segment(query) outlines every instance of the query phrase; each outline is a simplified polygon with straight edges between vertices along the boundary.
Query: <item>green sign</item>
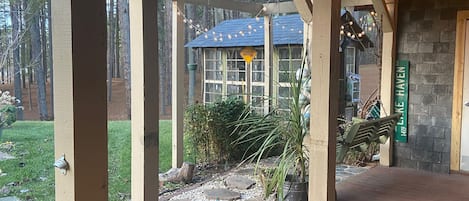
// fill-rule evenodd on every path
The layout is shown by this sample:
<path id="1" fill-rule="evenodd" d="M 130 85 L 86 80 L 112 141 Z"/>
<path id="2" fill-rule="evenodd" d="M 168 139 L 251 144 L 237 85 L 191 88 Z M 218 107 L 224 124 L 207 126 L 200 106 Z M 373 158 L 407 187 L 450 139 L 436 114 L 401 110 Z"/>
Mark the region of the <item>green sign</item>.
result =
<path id="1" fill-rule="evenodd" d="M 397 123 L 395 130 L 395 141 L 402 142 L 407 142 L 408 124 L 408 100 L 409 94 L 408 96 L 409 89 L 408 91 L 409 79 L 409 61 L 397 61 L 396 65 L 394 86 L 394 111 L 397 113 L 401 113 L 402 115 L 400 119 Z"/>

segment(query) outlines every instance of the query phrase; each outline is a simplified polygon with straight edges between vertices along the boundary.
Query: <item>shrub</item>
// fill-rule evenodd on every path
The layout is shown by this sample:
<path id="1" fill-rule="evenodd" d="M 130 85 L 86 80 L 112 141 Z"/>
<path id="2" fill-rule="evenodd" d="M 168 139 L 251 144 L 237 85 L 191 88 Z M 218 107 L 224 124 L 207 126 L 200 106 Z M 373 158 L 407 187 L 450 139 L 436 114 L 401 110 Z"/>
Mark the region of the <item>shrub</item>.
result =
<path id="1" fill-rule="evenodd" d="M 22 109 L 22 107 L 18 107 L 17 104 L 20 100 L 16 99 L 16 97 L 10 95 L 9 91 L 0 92 L 0 127 L 2 127 L 11 126 L 15 121 L 16 123 L 16 117 L 17 109 Z"/>
<path id="2" fill-rule="evenodd" d="M 233 123 L 237 121 L 246 109 L 247 105 L 241 100 L 237 98 L 227 98 L 227 99 L 204 105 L 200 104 L 195 104 L 188 107 L 185 113 L 185 136 L 191 147 L 186 147 L 189 153 L 198 159 L 197 162 L 216 162 L 220 163 L 224 162 L 241 160 L 246 150 L 247 145 L 243 144 L 233 143 L 238 138 L 239 134 L 235 131 L 235 127 Z"/>

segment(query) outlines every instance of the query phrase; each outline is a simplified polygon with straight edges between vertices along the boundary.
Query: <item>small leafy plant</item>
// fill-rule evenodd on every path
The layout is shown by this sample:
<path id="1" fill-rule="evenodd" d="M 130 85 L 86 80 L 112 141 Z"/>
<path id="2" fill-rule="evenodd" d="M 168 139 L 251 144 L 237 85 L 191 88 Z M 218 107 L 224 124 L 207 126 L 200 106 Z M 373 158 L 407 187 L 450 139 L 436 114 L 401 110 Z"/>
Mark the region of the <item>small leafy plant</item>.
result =
<path id="1" fill-rule="evenodd" d="M 15 97 L 11 95 L 9 91 L 0 91 L 0 128 L 8 127 L 12 125 L 16 120 L 16 114 L 18 109 L 23 109 L 22 107 L 17 105 L 20 103 L 20 100 Z"/>

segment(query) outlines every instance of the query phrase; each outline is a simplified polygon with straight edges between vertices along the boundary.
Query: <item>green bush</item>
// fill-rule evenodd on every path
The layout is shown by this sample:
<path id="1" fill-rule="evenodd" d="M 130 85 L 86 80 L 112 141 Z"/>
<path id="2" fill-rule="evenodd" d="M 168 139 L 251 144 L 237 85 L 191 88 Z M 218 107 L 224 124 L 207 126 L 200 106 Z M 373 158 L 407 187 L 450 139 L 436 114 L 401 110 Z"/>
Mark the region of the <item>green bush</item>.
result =
<path id="1" fill-rule="evenodd" d="M 1 115 L 2 113 L 2 121 L 4 121 L 5 126 L 11 126 L 15 121 L 16 123 L 17 117 L 17 107 L 14 105 L 4 105 L 0 110 Z"/>
<path id="2" fill-rule="evenodd" d="M 247 106 L 242 100 L 235 98 L 227 98 L 227 99 L 204 105 L 200 104 L 195 104 L 188 107 L 185 113 L 185 137 L 191 146 L 185 148 L 189 155 L 197 159 L 196 162 L 216 162 L 220 163 L 241 160 L 246 151 L 248 144 L 233 143 L 240 136 L 235 130 L 234 122 L 236 122 L 247 108 Z"/>

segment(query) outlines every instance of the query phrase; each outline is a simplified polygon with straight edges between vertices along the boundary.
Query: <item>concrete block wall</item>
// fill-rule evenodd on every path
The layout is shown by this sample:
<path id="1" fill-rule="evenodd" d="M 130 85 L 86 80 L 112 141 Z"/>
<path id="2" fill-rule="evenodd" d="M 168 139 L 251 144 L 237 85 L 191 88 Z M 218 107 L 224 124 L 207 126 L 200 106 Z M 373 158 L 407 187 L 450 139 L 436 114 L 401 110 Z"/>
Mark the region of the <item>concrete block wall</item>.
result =
<path id="1" fill-rule="evenodd" d="M 452 105 L 456 25 L 457 10 L 469 9 L 469 0 L 405 0 L 399 2 L 399 7 L 397 45 L 397 60 L 410 60 L 409 113 L 409 124 L 408 143 L 395 143 L 394 163 L 396 166 L 443 173 L 449 173 L 450 156 Z"/>

